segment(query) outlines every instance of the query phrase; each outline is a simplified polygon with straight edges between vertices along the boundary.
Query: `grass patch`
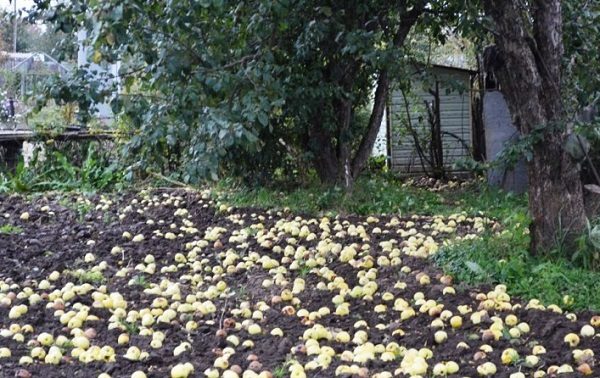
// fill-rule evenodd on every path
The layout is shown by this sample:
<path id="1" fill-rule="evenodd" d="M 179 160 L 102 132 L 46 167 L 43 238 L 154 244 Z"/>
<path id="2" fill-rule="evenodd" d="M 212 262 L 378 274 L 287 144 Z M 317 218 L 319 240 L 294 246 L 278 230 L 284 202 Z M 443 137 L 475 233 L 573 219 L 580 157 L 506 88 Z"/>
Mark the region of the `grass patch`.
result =
<path id="1" fill-rule="evenodd" d="M 8 224 L 7 224 L 0 226 L 0 235 L 7 235 L 18 234 L 22 232 L 23 230 L 21 227 Z"/>
<path id="2" fill-rule="evenodd" d="M 139 334 L 140 330 L 140 328 L 138 324 L 134 322 L 122 321 L 120 323 L 123 327 L 123 331 L 130 335 L 135 335 Z"/>
<path id="3" fill-rule="evenodd" d="M 600 280 L 600 272 L 588 270 L 574 266 L 572 262 L 562 257 L 536 257 L 529 254 L 528 247 L 529 241 L 525 227 L 522 226 L 499 235 L 486 234 L 482 238 L 444 247 L 432 258 L 444 271 L 453 275 L 458 281 L 470 284 L 495 284 L 502 283 L 507 285 L 510 294 L 526 300 L 537 298 L 546 305 L 556 304 L 567 310 L 600 310 L 600 292 L 595 288 Z"/>
<path id="4" fill-rule="evenodd" d="M 70 275 L 75 279 L 76 279 L 79 284 L 87 283 L 92 284 L 100 284 L 104 283 L 106 279 L 100 271 L 92 271 L 79 270 L 70 272 Z"/>
<path id="5" fill-rule="evenodd" d="M 288 209 L 293 212 L 314 215 L 354 214 L 359 215 L 384 214 L 409 215 L 415 214 L 428 215 L 440 214 L 445 215 L 462 212 L 473 214 L 482 212 L 491 217 L 504 217 L 511 208 L 526 206 L 524 196 L 518 196 L 491 189 L 481 183 L 472 183 L 437 192 L 404 184 L 402 180 L 393 177 L 379 176 L 369 176 L 358 179 L 351 194 L 346 194 L 342 188 L 315 185 L 286 191 L 263 187 L 249 188 L 239 184 L 232 180 L 224 180 L 218 183 L 214 191 L 219 202 L 238 207 L 255 207 L 275 209 Z"/>
<path id="6" fill-rule="evenodd" d="M 503 231 L 499 233 L 488 232 L 480 238 L 442 247 L 433 259 L 444 271 L 453 275 L 460 281 L 469 284 L 506 284 L 511 295 L 518 296 L 525 300 L 538 299 L 546 305 L 556 304 L 567 310 L 600 310 L 600 292 L 594 289 L 600 281 L 600 274 L 598 270 L 584 269 L 588 266 L 579 261 L 581 253 L 587 253 L 580 244 L 575 251 L 549 251 L 541 256 L 534 256 L 529 253 L 530 240 L 528 227 L 530 223 L 525 200 L 519 201 L 514 198 L 499 196 L 495 205 L 487 201 L 492 199 L 487 196 L 473 196 L 470 201 L 466 198 L 462 199 L 466 204 L 470 203 L 474 208 L 491 209 L 491 213 L 502 225 Z"/>
<path id="7" fill-rule="evenodd" d="M 285 362 L 275 367 L 275 369 L 273 371 L 273 377 L 276 378 L 283 378 L 289 375 L 288 371 L 287 362 Z"/>

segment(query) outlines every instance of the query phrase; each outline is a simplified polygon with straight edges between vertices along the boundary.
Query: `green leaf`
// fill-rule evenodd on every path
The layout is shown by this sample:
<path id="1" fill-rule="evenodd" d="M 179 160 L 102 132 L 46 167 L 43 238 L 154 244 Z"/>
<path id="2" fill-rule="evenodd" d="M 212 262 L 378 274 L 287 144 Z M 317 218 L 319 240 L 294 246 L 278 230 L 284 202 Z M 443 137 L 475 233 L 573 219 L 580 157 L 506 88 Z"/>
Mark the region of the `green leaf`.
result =
<path id="1" fill-rule="evenodd" d="M 319 8 L 320 12 L 327 17 L 331 17 L 333 14 L 331 7 L 325 6 Z"/>
<path id="2" fill-rule="evenodd" d="M 263 126 L 267 126 L 269 121 L 268 119 L 268 115 L 266 113 L 262 112 L 261 112 L 259 113 L 258 114 L 258 119 L 259 123 Z"/>
<path id="3" fill-rule="evenodd" d="M 480 265 L 473 261 L 466 261 L 465 264 L 472 272 L 480 275 L 486 274 L 483 268 Z"/>

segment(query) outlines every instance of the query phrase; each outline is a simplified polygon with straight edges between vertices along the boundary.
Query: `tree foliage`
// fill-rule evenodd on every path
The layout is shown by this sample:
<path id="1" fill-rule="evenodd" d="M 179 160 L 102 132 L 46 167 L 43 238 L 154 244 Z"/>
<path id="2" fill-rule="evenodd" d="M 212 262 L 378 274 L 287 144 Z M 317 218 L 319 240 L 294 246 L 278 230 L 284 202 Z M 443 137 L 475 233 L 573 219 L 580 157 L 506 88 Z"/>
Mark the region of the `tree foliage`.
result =
<path id="1" fill-rule="evenodd" d="M 577 113 L 586 107 L 600 103 L 600 54 L 598 54 L 598 46 L 600 46 L 600 3 L 596 1 L 578 0 L 562 2 L 564 42 L 565 49 L 563 57 L 563 62 L 565 79 L 563 85 L 564 97 L 571 113 Z"/>
<path id="2" fill-rule="evenodd" d="M 221 0 L 146 2 L 141 0 L 75 1 L 53 4 L 47 0 L 38 0 L 33 18 L 42 18 L 67 34 L 86 29 L 92 62 L 120 62 L 121 92 L 112 98 L 112 105 L 133 134 L 127 148 L 139 167 L 163 170 L 179 166 L 184 180 L 192 182 L 205 177 L 216 177 L 224 167 L 256 179 L 261 171 L 265 180 L 284 170 L 308 172 L 312 166 L 323 182 L 350 185 L 364 167 L 380 123 L 390 82 L 403 76 L 411 53 L 403 47 L 406 36 L 418 20 L 437 37 L 443 35 L 442 25 L 454 19 L 461 6 L 458 2 L 427 2 L 422 0 L 325 2 L 310 0 L 251 1 L 239 2 Z M 84 110 L 89 103 L 90 85 L 84 83 L 91 75 L 80 73 L 59 89 L 53 82 L 52 97 L 71 100 L 84 99 L 80 105 Z M 371 113 L 366 121 L 357 115 L 366 110 Z M 85 88 L 89 94 L 75 94 L 78 88 Z M 96 86 L 99 92 L 110 93 L 106 88 Z"/>
<path id="3" fill-rule="evenodd" d="M 54 99 L 78 102 L 82 111 L 108 95 L 124 129 L 133 134 L 126 148 L 134 168 L 181 172 L 181 179 L 192 182 L 207 177 L 216 177 L 225 169 L 253 180 L 268 181 L 278 172 L 316 172 L 324 182 L 349 184 L 361 171 L 370 149 L 382 106 L 385 102 L 390 84 L 409 86 L 407 65 L 424 55 L 403 43 L 411 29 L 432 43 L 445 45 L 448 38 L 467 38 L 479 46 L 490 37 L 491 25 L 478 2 L 406 0 L 326 2 L 310 0 L 253 1 L 237 2 L 223 0 L 146 2 L 140 0 L 108 1 L 80 0 L 53 4 L 50 0 L 38 0 L 31 19 L 42 19 L 53 24 L 58 31 L 71 35 L 86 29 L 91 62 L 100 63 L 120 62 L 120 91 L 116 94 L 104 84 L 107 80 L 91 73 L 91 67 L 83 67 L 64 83 L 53 82 L 47 93 Z M 572 57 L 570 70 L 576 78 L 570 88 L 580 98 L 595 85 L 583 83 L 581 75 L 594 64 L 593 43 L 583 35 L 577 25 L 593 22 L 598 15 L 587 1 L 577 0 L 582 4 L 564 7 L 566 12 L 589 9 L 572 24 L 566 25 L 567 56 Z"/>

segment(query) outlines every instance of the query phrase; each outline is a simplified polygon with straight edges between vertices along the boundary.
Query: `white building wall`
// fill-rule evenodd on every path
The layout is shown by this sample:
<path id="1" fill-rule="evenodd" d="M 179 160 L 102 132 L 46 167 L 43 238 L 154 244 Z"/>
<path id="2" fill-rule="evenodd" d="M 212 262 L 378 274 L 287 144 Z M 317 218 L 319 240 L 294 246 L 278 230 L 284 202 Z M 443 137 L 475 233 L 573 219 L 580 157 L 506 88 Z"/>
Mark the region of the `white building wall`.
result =
<path id="1" fill-rule="evenodd" d="M 372 151 L 371 156 L 375 157 L 382 156 L 386 156 L 387 154 L 387 108 L 384 112 L 382 120 L 376 140 Z"/>
<path id="2" fill-rule="evenodd" d="M 118 76 L 119 64 L 111 64 L 104 68 L 97 64 L 92 62 L 88 59 L 91 53 L 89 46 L 85 46 L 84 42 L 86 38 L 86 31 L 81 29 L 77 34 L 79 48 L 78 49 L 77 67 L 81 67 L 89 64 L 90 71 L 95 71 L 101 74 L 105 72 L 112 74 L 115 79 L 111 82 L 107 83 L 107 85 L 112 85 L 116 81 L 118 81 Z M 107 103 L 100 103 L 95 105 L 96 115 L 101 121 L 111 121 L 114 117 L 110 104 L 106 102 Z"/>

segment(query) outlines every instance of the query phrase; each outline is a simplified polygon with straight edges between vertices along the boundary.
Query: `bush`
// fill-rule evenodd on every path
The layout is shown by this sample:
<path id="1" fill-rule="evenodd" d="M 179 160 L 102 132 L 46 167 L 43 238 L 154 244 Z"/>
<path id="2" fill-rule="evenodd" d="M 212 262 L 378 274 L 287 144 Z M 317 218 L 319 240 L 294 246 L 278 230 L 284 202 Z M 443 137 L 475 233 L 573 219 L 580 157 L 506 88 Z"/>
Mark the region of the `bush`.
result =
<path id="1" fill-rule="evenodd" d="M 43 154 L 38 148 L 34 153 L 33 159 L 27 167 L 22 157 L 13 172 L 0 173 L 0 192 L 18 192 L 22 193 L 54 190 L 63 191 L 77 190 L 88 191 L 108 190 L 124 186 L 123 176 L 119 166 L 112 158 L 110 152 L 102 150 L 102 145 L 98 142 L 77 142 L 72 145 L 55 146 L 51 143 L 46 145 Z"/>
<path id="2" fill-rule="evenodd" d="M 70 104 L 60 106 L 53 104 L 48 104 L 48 105 L 35 112 L 30 113 L 27 117 L 27 124 L 33 129 L 38 132 L 47 133 L 59 133 L 65 130 L 69 126 L 73 125 L 75 122 L 76 105 Z"/>
<path id="3" fill-rule="evenodd" d="M 379 156 L 374 156 L 369 158 L 368 161 L 368 170 L 373 173 L 384 173 L 388 171 L 387 166 L 387 157 L 383 155 Z"/>

